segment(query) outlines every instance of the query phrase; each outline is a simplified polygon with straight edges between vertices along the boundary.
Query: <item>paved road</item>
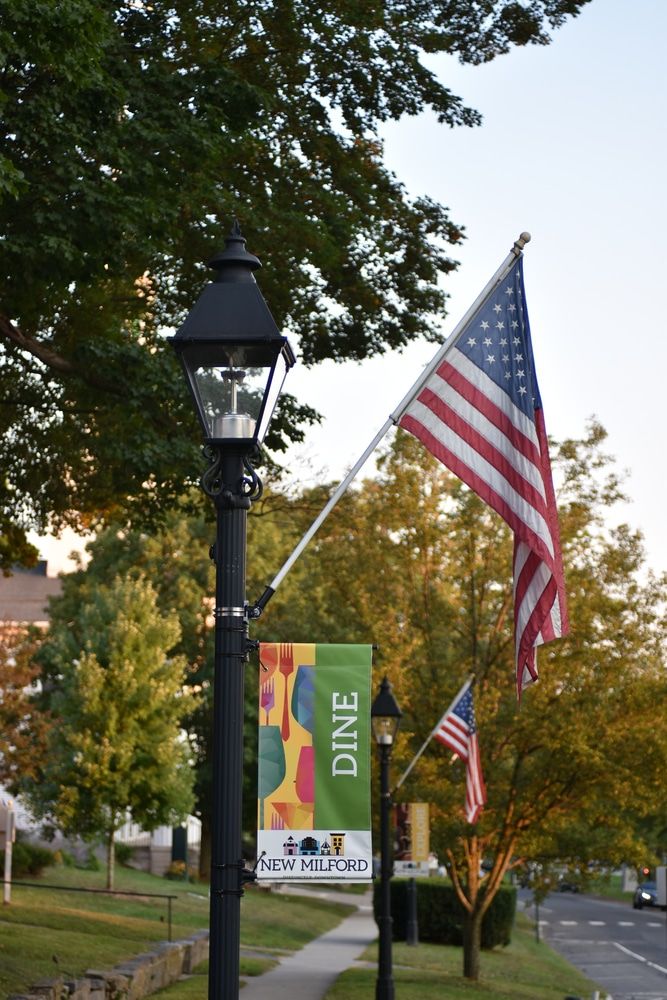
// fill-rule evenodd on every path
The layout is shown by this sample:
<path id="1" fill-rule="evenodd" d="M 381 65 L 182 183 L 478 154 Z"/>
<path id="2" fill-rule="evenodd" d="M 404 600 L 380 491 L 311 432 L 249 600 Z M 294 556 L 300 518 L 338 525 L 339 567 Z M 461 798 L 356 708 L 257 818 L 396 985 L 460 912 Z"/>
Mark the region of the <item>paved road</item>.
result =
<path id="1" fill-rule="evenodd" d="M 667 1000 L 667 933 L 665 912 L 649 908 L 634 910 L 629 904 L 603 900 L 583 894 L 558 893 L 549 895 L 539 908 L 540 929 L 547 942 L 574 965 L 611 994 L 614 1000 Z M 520 906 L 532 899 L 529 892 L 521 890 L 519 894 Z M 525 912 L 534 918 L 536 913 L 530 905 Z"/>

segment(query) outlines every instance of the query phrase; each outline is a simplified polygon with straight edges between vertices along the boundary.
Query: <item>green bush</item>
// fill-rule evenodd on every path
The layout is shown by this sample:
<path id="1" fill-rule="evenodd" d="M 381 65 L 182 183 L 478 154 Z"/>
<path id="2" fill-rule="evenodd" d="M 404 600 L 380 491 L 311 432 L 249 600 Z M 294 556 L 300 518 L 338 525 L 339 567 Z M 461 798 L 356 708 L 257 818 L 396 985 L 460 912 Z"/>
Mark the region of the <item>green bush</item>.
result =
<path id="1" fill-rule="evenodd" d="M 12 878 L 20 879 L 29 875 L 37 876 L 47 867 L 55 864 L 55 857 L 53 852 L 48 849 L 23 841 L 17 841 L 12 848 Z M 0 851 L 0 871 L 4 871 L 4 851 Z"/>
<path id="2" fill-rule="evenodd" d="M 416 879 L 419 935 L 420 941 L 459 946 L 463 943 L 464 911 L 451 884 L 441 879 Z M 486 950 L 510 944 L 516 905 L 516 889 L 503 885 L 494 898 L 483 920 L 481 947 Z M 408 879 L 394 879 L 391 883 L 391 904 L 394 940 L 405 941 L 407 928 Z M 374 911 L 376 922 L 379 914 L 380 896 L 380 884 L 376 882 L 374 888 Z"/>
<path id="3" fill-rule="evenodd" d="M 134 849 L 132 846 L 122 842 L 116 842 L 114 848 L 116 861 L 121 865 L 128 866 L 133 857 Z"/>
<path id="4" fill-rule="evenodd" d="M 101 870 L 102 866 L 98 858 L 92 849 L 89 849 L 86 860 L 81 864 L 76 865 L 77 868 L 84 870 L 96 872 Z"/>
<path id="5" fill-rule="evenodd" d="M 188 866 L 186 874 L 186 865 L 184 861 L 172 861 L 164 873 L 164 877 L 169 880 L 195 882 L 197 881 L 197 870 L 192 866 Z"/>

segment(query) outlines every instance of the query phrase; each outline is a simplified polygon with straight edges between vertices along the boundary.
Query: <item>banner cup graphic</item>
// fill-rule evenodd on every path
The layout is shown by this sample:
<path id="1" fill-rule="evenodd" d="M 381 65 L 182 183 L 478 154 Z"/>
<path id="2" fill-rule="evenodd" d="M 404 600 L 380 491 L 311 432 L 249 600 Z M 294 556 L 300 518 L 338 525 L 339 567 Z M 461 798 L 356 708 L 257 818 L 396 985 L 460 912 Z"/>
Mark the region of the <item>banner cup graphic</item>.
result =
<path id="1" fill-rule="evenodd" d="M 260 643 L 258 783 L 258 879 L 270 881 L 311 881 L 370 882 L 372 877 L 370 782 L 370 696 L 372 645 L 285 643 Z"/>

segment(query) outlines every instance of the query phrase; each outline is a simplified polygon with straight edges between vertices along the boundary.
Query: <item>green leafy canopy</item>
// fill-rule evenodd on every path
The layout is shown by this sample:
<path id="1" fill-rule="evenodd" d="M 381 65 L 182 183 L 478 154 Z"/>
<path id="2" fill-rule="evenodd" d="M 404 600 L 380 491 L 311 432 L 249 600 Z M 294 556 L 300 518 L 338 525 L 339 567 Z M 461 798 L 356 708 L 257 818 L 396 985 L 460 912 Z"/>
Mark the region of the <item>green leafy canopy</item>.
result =
<path id="1" fill-rule="evenodd" d="M 166 352 L 160 331 L 177 325 L 194 302 L 205 276 L 203 266 L 236 215 L 266 267 L 261 286 L 279 326 L 298 335 L 303 361 L 362 359 L 437 333 L 446 298 L 439 279 L 455 266 L 447 251 L 463 237 L 444 207 L 426 198 L 412 198 L 383 164 L 378 124 L 429 109 L 448 127 L 475 125 L 480 117 L 436 79 L 423 60 L 425 53 L 451 53 L 468 62 L 484 62 L 516 45 L 548 42 L 550 31 L 578 12 L 587 0 L 549 0 L 427 3 L 423 0 L 347 3 L 191 0 L 141 2 L 5 0 L 0 21 L 0 457 L 0 505 L 5 523 L 24 528 L 98 523 L 115 512 L 139 523 L 178 503 L 198 466 L 195 424 L 173 359 Z M 279 451 L 315 413 L 286 395 L 268 444 Z"/>

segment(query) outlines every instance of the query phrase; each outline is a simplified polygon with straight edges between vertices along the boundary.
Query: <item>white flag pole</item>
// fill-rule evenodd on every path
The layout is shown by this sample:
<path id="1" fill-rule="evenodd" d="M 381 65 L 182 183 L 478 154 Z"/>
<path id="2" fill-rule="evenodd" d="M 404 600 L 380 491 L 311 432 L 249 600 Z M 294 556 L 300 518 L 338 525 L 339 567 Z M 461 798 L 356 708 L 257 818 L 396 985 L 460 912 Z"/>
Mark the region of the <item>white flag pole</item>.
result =
<path id="1" fill-rule="evenodd" d="M 432 739 L 439 727 L 442 721 L 449 713 L 453 707 L 463 695 L 465 691 L 475 680 L 475 675 L 471 673 L 458 692 L 445 712 L 439 717 L 438 721 L 402 776 L 392 790 L 392 795 L 397 791 L 404 782 Z"/>
<path id="2" fill-rule="evenodd" d="M 333 508 L 344 494 L 362 467 L 392 426 L 397 424 L 404 412 L 434 371 L 453 347 L 458 336 L 474 316 L 481 306 L 505 277 L 531 238 L 530 233 L 522 232 L 508 255 L 430 362 L 339 485 L 321 512 L 302 538 L 255 605 L 249 609 L 249 617 L 258 618 L 284 578 Z"/>

